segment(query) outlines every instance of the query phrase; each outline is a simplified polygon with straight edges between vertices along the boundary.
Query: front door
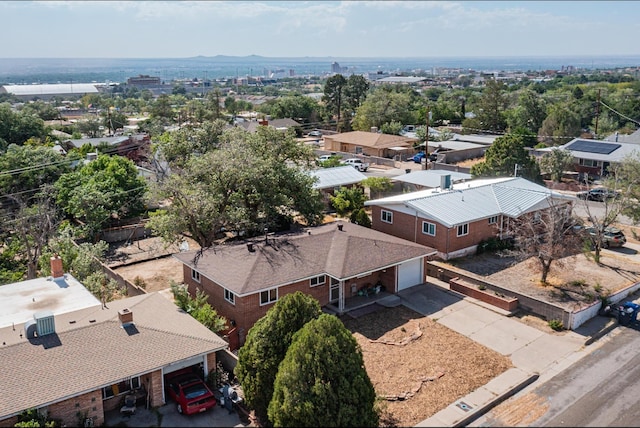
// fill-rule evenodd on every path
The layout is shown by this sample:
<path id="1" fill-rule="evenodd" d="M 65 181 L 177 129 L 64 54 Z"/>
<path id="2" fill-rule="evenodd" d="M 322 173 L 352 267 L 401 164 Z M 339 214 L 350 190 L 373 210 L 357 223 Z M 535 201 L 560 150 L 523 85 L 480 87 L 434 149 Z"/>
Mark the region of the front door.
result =
<path id="1" fill-rule="evenodd" d="M 330 297 L 329 299 L 330 303 L 334 303 L 338 302 L 339 298 L 340 281 L 334 278 L 330 277 Z"/>

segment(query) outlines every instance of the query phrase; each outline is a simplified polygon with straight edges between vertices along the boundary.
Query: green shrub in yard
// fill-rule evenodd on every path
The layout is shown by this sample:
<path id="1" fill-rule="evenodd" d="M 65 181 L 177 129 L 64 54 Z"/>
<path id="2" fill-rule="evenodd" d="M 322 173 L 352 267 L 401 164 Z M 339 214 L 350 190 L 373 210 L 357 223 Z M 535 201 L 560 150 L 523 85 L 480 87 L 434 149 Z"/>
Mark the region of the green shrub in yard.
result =
<path id="1" fill-rule="evenodd" d="M 564 329 L 564 327 L 562 321 L 555 319 L 551 319 L 553 320 L 549 320 L 548 323 L 549 327 L 555 331 L 560 331 Z"/>
<path id="2" fill-rule="evenodd" d="M 477 247 L 476 254 L 481 254 L 487 252 L 495 252 L 513 248 L 512 240 L 500 239 L 496 237 L 492 237 L 485 240 L 480 241 Z"/>

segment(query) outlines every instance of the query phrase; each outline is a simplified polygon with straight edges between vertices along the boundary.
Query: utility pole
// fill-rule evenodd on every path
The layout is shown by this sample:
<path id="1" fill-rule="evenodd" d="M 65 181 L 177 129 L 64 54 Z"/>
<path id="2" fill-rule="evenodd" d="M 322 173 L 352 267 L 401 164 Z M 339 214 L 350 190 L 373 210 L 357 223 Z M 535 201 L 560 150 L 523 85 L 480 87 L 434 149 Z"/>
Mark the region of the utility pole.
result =
<path id="1" fill-rule="evenodd" d="M 601 89 L 598 89 L 598 93 L 597 100 L 595 118 L 595 134 L 596 140 L 598 137 L 598 127 L 599 111 L 600 101 Z"/>
<path id="2" fill-rule="evenodd" d="M 424 160 L 425 160 L 423 168 L 424 170 L 428 169 L 427 167 L 429 160 L 428 144 L 429 138 L 429 121 L 430 113 L 429 106 L 427 106 L 426 111 L 426 126 L 425 147 L 425 155 Z"/>

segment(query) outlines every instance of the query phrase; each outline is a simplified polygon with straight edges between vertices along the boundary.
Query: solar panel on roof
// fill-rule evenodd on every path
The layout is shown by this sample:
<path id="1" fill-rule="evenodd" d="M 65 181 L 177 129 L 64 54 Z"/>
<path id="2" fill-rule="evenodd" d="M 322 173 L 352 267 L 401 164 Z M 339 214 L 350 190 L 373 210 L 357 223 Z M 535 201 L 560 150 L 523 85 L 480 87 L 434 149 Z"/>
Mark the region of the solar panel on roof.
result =
<path id="1" fill-rule="evenodd" d="M 567 149 L 574 151 L 578 151 L 591 153 L 604 154 L 609 154 L 622 146 L 619 144 L 614 144 L 594 141 L 588 140 L 577 140 L 568 146 Z"/>

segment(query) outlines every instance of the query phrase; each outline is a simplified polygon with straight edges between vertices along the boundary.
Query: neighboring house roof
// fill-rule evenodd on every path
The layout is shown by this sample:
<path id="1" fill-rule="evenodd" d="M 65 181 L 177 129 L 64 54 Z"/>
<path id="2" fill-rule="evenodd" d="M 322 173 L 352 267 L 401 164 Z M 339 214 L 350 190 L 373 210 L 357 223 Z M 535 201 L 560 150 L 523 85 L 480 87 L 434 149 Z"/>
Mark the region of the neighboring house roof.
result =
<path id="1" fill-rule="evenodd" d="M 29 340 L 19 337 L 18 333 L 23 333 L 22 325 L 0 329 L 0 337 L 7 345 L 0 347 L 0 395 L 5 398 L 0 401 L 0 418 L 13 415 L 29 408 L 40 407 L 113 384 L 125 379 L 154 371 L 173 363 L 224 349 L 227 343 L 159 293 L 152 293 L 106 303 L 108 307 L 96 306 L 55 316 L 56 333 Z M 125 326 L 119 321 L 118 311 L 127 308 L 133 313 L 133 324 Z"/>
<path id="2" fill-rule="evenodd" d="M 344 186 L 358 183 L 367 178 L 364 174 L 359 171 L 352 166 L 348 165 L 329 168 L 317 168 L 319 169 L 309 171 L 309 174 L 319 179 L 313 186 L 316 189 L 323 189 Z"/>
<path id="3" fill-rule="evenodd" d="M 21 324 L 33 318 L 34 311 L 46 310 L 50 311 L 55 315 L 60 315 L 65 313 L 100 305 L 100 301 L 70 274 L 66 274 L 62 278 L 38 278 L 4 285 L 0 287 L 0 329 L 15 324 Z"/>
<path id="4" fill-rule="evenodd" d="M 479 148 L 485 148 L 488 146 L 486 144 L 474 143 L 465 141 L 453 140 L 448 140 L 446 141 L 437 141 L 439 142 L 429 141 L 428 143 L 429 149 L 433 149 L 440 148 L 448 150 L 461 150 Z M 424 148 L 424 142 L 420 145 Z"/>
<path id="5" fill-rule="evenodd" d="M 469 134 L 465 135 L 459 134 L 455 134 L 452 139 L 456 141 L 462 141 L 471 143 L 475 143 L 487 145 L 491 145 L 499 136 L 493 135 L 489 135 Z"/>
<path id="6" fill-rule="evenodd" d="M 569 150 L 574 158 L 588 159 L 597 161 L 610 162 L 621 162 L 626 157 L 636 152 L 640 153 L 640 145 L 632 143 L 615 142 L 600 140 L 593 140 L 576 138 L 559 148 Z"/>
<path id="7" fill-rule="evenodd" d="M 549 207 L 548 198 L 571 201 L 576 200 L 575 196 L 561 194 L 519 177 L 476 180 L 454 184 L 451 190 L 426 190 L 398 195 L 380 199 L 365 201 L 365 206 L 382 206 L 413 214 L 419 212 L 422 217 L 433 220 L 450 228 L 459 225 L 498 215 L 504 215 L 515 218 L 525 213 Z"/>
<path id="8" fill-rule="evenodd" d="M 436 254 L 434 249 L 399 238 L 352 223 L 344 223 L 341 231 L 334 222 L 325 225 L 277 235 L 268 238 L 268 245 L 262 240 L 253 243 L 254 251 L 249 251 L 246 244 L 221 245 L 207 251 L 198 258 L 197 266 L 193 262 L 196 251 L 179 253 L 173 256 L 204 276 L 239 296 L 248 295 L 264 290 L 293 283 L 323 274 L 327 274 L 338 279 L 347 279 L 401 263 L 405 261 Z"/>
<path id="9" fill-rule="evenodd" d="M 408 147 L 419 140 L 412 138 L 396 135 L 362 131 L 353 131 L 351 132 L 341 133 L 328 136 L 325 136 L 325 140 L 330 139 L 333 141 L 378 149 L 387 149 L 393 147 Z"/>
<path id="10" fill-rule="evenodd" d="M 59 84 L 46 84 L 24 85 L 4 85 L 3 87 L 6 92 L 18 96 L 30 96 L 45 95 L 68 94 L 75 94 L 98 93 L 99 91 L 96 86 L 96 84 L 84 83 L 63 83 Z"/>
<path id="11" fill-rule="evenodd" d="M 441 182 L 443 176 L 449 175 L 452 183 L 468 180 L 471 180 L 472 175 L 470 174 L 444 170 L 417 170 L 409 173 L 391 178 L 392 181 L 408 183 L 426 187 L 435 188 L 441 186 Z"/>
<path id="12" fill-rule="evenodd" d="M 292 119 L 288 118 L 282 119 L 276 119 L 268 120 L 268 126 L 276 128 L 287 128 L 291 127 L 300 126 L 300 123 Z M 264 125 L 260 125 L 259 121 L 239 121 L 238 125 L 244 128 L 250 132 L 255 132 L 258 127 Z"/>
<path id="13" fill-rule="evenodd" d="M 424 77 L 402 76 L 388 76 L 390 77 L 385 77 L 377 80 L 376 82 L 387 83 L 402 83 L 413 84 L 428 80 Z"/>
<path id="14" fill-rule="evenodd" d="M 640 128 L 634 132 L 630 134 L 619 134 L 617 131 L 605 138 L 606 141 L 615 142 L 631 143 L 636 144 L 640 144 Z"/>
<path id="15" fill-rule="evenodd" d="M 96 138 L 74 139 L 68 139 L 63 142 L 68 143 L 77 148 L 79 148 L 86 144 L 89 144 L 94 147 L 101 145 L 101 143 L 106 142 L 110 146 L 115 146 L 123 143 L 129 141 L 129 136 L 115 136 L 113 137 L 100 137 Z"/>

